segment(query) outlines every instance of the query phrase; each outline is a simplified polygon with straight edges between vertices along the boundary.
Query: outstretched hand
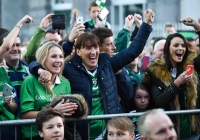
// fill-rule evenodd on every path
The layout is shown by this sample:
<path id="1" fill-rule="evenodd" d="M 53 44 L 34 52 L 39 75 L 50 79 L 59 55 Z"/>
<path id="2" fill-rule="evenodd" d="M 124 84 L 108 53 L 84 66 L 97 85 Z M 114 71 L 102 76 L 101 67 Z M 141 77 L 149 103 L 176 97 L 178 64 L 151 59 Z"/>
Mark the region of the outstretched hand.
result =
<path id="1" fill-rule="evenodd" d="M 124 28 L 128 30 L 130 30 L 134 22 L 134 16 L 132 15 L 128 15 L 125 19 L 125 23 Z"/>
<path id="2" fill-rule="evenodd" d="M 51 25 L 52 25 L 52 21 L 51 23 L 50 20 L 54 14 L 49 14 L 45 16 L 42 20 L 40 24 L 40 27 L 45 30 L 47 28 Z"/>
<path id="3" fill-rule="evenodd" d="M 155 14 L 153 10 L 149 9 L 147 9 L 144 13 L 145 18 L 145 22 L 150 25 L 154 22 L 154 20 Z"/>
<path id="4" fill-rule="evenodd" d="M 182 19 L 178 22 L 180 22 L 184 24 L 185 25 L 194 27 L 195 30 L 198 31 L 200 30 L 200 23 L 197 22 L 197 21 L 190 17 L 186 17 L 188 18 Z"/>

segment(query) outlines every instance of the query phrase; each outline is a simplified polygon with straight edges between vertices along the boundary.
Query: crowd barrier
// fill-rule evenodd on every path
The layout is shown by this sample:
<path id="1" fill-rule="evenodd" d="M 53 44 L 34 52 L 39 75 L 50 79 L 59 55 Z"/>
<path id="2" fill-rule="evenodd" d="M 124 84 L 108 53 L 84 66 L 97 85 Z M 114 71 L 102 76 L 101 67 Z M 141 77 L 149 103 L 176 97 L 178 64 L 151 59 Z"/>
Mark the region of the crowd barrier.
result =
<path id="1" fill-rule="evenodd" d="M 83 121 L 100 120 L 104 120 L 109 119 L 114 117 L 123 116 L 129 117 L 132 118 L 140 116 L 140 115 L 144 113 L 124 113 L 120 114 L 115 114 L 99 115 L 90 115 L 85 118 L 81 119 L 75 119 L 69 118 L 65 121 L 71 122 L 72 121 L 74 122 L 79 121 Z M 0 137 L 1 135 L 1 128 L 4 126 L 14 126 L 15 128 L 15 140 L 17 140 L 17 126 L 22 125 L 31 125 L 35 123 L 35 119 L 22 119 L 20 120 L 14 120 L 4 121 L 0 121 Z M 187 110 L 171 111 L 165 111 L 166 114 L 171 115 L 177 115 L 179 116 L 179 120 L 177 121 L 180 121 L 180 115 L 186 114 L 190 115 L 195 114 L 200 114 L 200 109 L 196 109 L 194 110 Z M 76 123 L 74 123 L 74 128 L 76 132 Z M 178 136 L 178 140 L 179 138 L 179 134 L 177 134 Z M 89 122 L 88 124 L 88 129 L 89 127 Z M 180 125 L 179 128 L 180 130 Z M 76 133 L 75 131 L 74 133 Z M 31 140 L 31 138 L 29 139 Z M 102 130 L 103 132 L 103 129 Z"/>

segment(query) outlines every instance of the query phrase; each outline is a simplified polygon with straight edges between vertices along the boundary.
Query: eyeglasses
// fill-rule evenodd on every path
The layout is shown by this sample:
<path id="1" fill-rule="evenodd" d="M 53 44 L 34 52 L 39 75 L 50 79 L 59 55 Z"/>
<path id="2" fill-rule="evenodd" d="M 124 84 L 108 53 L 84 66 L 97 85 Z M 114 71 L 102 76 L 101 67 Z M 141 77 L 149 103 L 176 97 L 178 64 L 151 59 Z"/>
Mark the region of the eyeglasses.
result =
<path id="1" fill-rule="evenodd" d="M 15 43 L 17 44 L 13 44 L 12 47 L 16 47 L 14 46 L 18 47 L 21 47 L 21 43 Z"/>

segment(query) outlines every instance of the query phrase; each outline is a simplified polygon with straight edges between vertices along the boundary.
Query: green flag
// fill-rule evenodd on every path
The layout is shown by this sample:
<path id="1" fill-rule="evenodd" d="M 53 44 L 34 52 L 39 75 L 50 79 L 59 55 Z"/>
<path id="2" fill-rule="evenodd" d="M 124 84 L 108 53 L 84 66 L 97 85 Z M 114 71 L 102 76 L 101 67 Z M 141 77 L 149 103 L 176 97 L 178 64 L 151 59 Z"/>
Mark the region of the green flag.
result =
<path id="1" fill-rule="evenodd" d="M 105 4 L 106 0 L 95 0 L 96 4 L 100 7 L 101 11 L 105 6 Z"/>

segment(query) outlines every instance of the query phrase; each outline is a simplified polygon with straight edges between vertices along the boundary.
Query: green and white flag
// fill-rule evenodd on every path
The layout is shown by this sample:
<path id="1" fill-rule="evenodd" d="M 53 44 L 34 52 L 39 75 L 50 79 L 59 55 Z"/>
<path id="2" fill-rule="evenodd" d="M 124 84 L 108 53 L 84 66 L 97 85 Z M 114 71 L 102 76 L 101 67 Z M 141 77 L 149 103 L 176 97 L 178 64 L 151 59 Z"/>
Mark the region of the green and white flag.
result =
<path id="1" fill-rule="evenodd" d="M 105 4 L 106 0 L 95 0 L 95 1 L 100 8 L 102 10 L 105 6 Z"/>

